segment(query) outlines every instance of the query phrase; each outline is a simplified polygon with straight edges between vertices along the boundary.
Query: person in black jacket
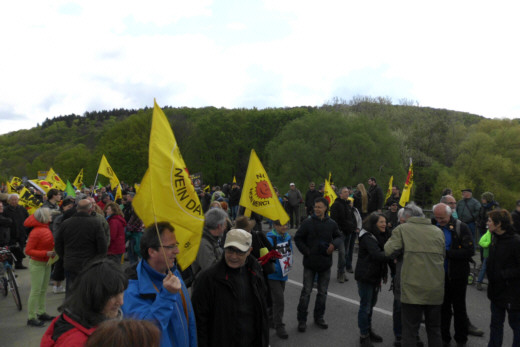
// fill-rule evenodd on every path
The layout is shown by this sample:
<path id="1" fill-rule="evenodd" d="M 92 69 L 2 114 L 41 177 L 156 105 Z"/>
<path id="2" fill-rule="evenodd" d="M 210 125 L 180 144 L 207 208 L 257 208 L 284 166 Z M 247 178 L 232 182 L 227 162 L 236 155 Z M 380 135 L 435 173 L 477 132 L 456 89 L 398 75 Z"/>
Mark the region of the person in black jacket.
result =
<path id="1" fill-rule="evenodd" d="M 445 266 L 445 275 L 444 298 L 441 310 L 441 331 L 443 342 L 449 344 L 451 337 L 450 333 L 451 321 L 452 315 L 454 319 L 454 327 L 455 331 L 454 338 L 458 345 L 464 346 L 467 342 L 468 330 L 468 321 L 466 307 L 466 292 L 469 273 L 469 262 L 474 253 L 474 249 L 471 232 L 468 226 L 464 223 L 453 218 L 451 208 L 443 202 L 433 206 L 433 212 L 436 224 L 443 232 L 445 237 L 446 254 L 444 268 Z"/>
<path id="2" fill-rule="evenodd" d="M 55 248 L 56 252 L 63 260 L 66 282 L 66 292 L 67 298 L 70 294 L 70 290 L 78 274 L 83 268 L 86 263 L 97 257 L 101 257 L 106 256 L 108 245 L 104 230 L 100 220 L 89 213 L 93 207 L 93 203 L 86 199 L 78 201 L 77 213 L 63 222 L 57 231 L 55 237 Z"/>
<path id="3" fill-rule="evenodd" d="M 507 312 L 510 325 L 513 331 L 513 346 L 520 346 L 520 297 L 518 293 L 520 286 L 520 236 L 513 231 L 510 212 L 503 210 L 494 210 L 488 213 L 488 226 L 489 230 L 492 234 L 492 239 L 489 251 L 486 270 L 489 283 L 487 295 L 491 303 L 491 311 L 490 338 L 488 346 L 501 346 L 503 338 L 503 329 L 506 312 Z"/>
<path id="4" fill-rule="evenodd" d="M 355 278 L 357 282 L 360 299 L 360 305 L 358 313 L 358 325 L 360 329 L 360 342 L 362 347 L 368 346 L 372 346 L 372 342 L 383 342 L 382 337 L 373 332 L 371 324 L 373 308 L 377 301 L 377 296 L 381 288 L 381 281 L 387 282 L 387 265 L 390 259 L 385 256 L 384 245 L 387 239 L 386 228 L 387 222 L 385 216 L 381 213 L 374 212 L 365 219 L 363 230 L 360 230 L 358 259 L 355 270 Z"/>
<path id="5" fill-rule="evenodd" d="M 323 193 L 315 189 L 315 183 L 310 181 L 309 185 L 309 189 L 306 193 L 305 198 L 305 204 L 307 213 L 307 217 L 313 214 L 314 206 L 314 202 L 316 198 L 323 196 Z"/>
<path id="6" fill-rule="evenodd" d="M 303 264 L 304 268 L 303 279 L 303 285 L 297 310 L 298 330 L 303 333 L 306 330 L 307 312 L 314 280 L 317 274 L 317 288 L 318 292 L 314 308 L 314 323 L 323 329 L 327 329 L 328 325 L 323 318 L 325 311 L 327 292 L 330 277 L 332 262 L 332 254 L 336 246 L 341 242 L 341 234 L 335 221 L 328 217 L 327 213 L 328 207 L 328 202 L 325 198 L 321 197 L 315 200 L 314 209 L 314 213 L 311 217 L 304 220 L 295 235 L 294 241 L 298 249 L 303 255 Z"/>
<path id="7" fill-rule="evenodd" d="M 28 268 L 21 263 L 25 255 L 23 252 L 27 237 L 27 231 L 24 225 L 25 220 L 30 216 L 24 206 L 19 205 L 19 195 L 14 193 L 8 195 L 7 201 L 8 205 L 4 207 L 3 216 L 10 219 L 12 222 L 9 227 L 10 231 L 9 243 L 10 249 L 16 259 L 15 265 L 15 269 L 26 269 Z"/>
<path id="8" fill-rule="evenodd" d="M 384 198 L 383 193 L 381 187 L 377 183 L 375 178 L 372 177 L 368 179 L 369 190 L 368 188 L 368 204 L 367 208 L 369 213 L 376 211 L 381 213 L 384 202 Z"/>
<path id="9" fill-rule="evenodd" d="M 350 192 L 347 186 L 340 189 L 339 196 L 330 207 L 330 216 L 338 225 L 339 230 L 342 232 L 342 241 L 339 245 L 338 250 L 337 279 L 338 283 L 343 283 L 348 280 L 345 274 L 347 260 L 346 259 L 346 251 L 349 247 L 351 235 L 355 232 L 355 220 L 349 200 L 348 200 Z"/>
<path id="10" fill-rule="evenodd" d="M 514 231 L 518 234 L 520 234 L 520 200 L 517 200 L 515 209 L 511 214 L 513 224 L 512 226 Z"/>
<path id="11" fill-rule="evenodd" d="M 231 221 L 235 220 L 238 216 L 239 204 L 241 196 L 241 190 L 237 183 L 233 181 L 231 190 L 229 192 L 229 204 L 231 212 Z"/>
<path id="12" fill-rule="evenodd" d="M 224 256 L 222 260 L 201 273 L 196 279 L 192 299 L 193 308 L 196 316 L 198 345 L 202 347 L 213 346 L 239 347 L 243 346 L 258 347 L 267 347 L 269 343 L 269 331 L 266 300 L 265 302 L 266 289 L 259 262 L 251 255 L 252 247 L 252 235 L 245 230 L 237 229 L 232 229 L 227 234 L 224 246 Z"/>

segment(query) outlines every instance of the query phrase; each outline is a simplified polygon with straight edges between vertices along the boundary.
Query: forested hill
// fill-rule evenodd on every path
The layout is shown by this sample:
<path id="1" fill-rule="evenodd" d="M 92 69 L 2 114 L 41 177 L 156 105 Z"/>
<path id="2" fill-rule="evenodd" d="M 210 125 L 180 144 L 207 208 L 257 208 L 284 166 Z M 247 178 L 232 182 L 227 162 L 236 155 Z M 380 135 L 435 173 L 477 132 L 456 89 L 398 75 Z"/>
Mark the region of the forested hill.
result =
<path id="1" fill-rule="evenodd" d="M 477 199 L 483 191 L 492 191 L 502 206 L 512 209 L 516 200 L 520 198 L 520 120 L 492 120 L 468 113 L 406 105 L 393 105 L 383 98 L 347 101 L 335 100 L 320 107 L 271 108 L 267 109 L 182 108 L 162 107 L 169 120 L 187 166 L 191 173 L 201 173 L 204 182 L 212 185 L 230 182 L 235 175 L 240 184 L 245 174 L 251 149 L 255 149 L 274 185 L 284 192 L 288 189 L 289 182 L 295 182 L 304 194 L 309 181 L 322 182 L 331 171 L 334 183 L 338 186 L 366 183 L 368 177 L 375 176 L 385 192 L 391 175 L 402 189 L 411 156 L 414 164 L 414 200 L 425 206 L 437 202 L 443 188 L 451 187 L 459 199 L 461 188 L 472 188 Z M 84 183 L 93 184 L 102 153 L 106 156 L 120 180 L 130 183 L 139 182 L 147 167 L 148 146 L 152 109 L 146 108 L 138 110 L 117 110 L 87 113 L 83 116 L 69 115 L 46 120 L 35 128 L 0 135 L 0 180 L 5 181 L 12 176 L 35 178 L 38 170 L 48 170 L 51 166 L 64 180 L 73 180 L 81 168 L 84 168 Z"/>

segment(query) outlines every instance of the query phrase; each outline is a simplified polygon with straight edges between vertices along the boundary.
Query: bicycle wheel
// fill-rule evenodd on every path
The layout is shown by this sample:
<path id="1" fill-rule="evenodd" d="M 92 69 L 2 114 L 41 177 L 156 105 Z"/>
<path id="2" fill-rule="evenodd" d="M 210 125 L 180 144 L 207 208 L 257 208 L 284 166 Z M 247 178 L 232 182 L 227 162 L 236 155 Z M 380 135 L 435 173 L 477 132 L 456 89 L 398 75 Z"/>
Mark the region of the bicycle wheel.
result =
<path id="1" fill-rule="evenodd" d="M 11 268 L 8 268 L 7 271 L 9 279 L 9 289 L 11 292 L 13 296 L 13 298 L 18 309 L 20 312 L 22 309 L 22 305 L 16 280 Z"/>

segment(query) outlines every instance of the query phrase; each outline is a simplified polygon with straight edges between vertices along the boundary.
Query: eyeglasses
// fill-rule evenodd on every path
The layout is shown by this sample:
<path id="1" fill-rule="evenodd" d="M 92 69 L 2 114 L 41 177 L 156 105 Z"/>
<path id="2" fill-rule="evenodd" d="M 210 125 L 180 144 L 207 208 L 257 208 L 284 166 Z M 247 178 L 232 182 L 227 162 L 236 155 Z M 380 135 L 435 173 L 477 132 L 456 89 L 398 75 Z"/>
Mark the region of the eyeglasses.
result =
<path id="1" fill-rule="evenodd" d="M 247 252 L 248 251 L 244 252 L 236 248 L 232 247 L 227 247 L 229 248 L 225 248 L 225 252 L 229 254 L 233 254 L 232 253 L 236 254 L 240 256 L 243 256 L 247 254 Z"/>
<path id="2" fill-rule="evenodd" d="M 158 245 L 153 248 L 158 248 L 160 247 L 170 250 L 178 249 L 179 243 L 177 243 L 173 245 L 165 246 L 164 245 L 162 246 Z"/>

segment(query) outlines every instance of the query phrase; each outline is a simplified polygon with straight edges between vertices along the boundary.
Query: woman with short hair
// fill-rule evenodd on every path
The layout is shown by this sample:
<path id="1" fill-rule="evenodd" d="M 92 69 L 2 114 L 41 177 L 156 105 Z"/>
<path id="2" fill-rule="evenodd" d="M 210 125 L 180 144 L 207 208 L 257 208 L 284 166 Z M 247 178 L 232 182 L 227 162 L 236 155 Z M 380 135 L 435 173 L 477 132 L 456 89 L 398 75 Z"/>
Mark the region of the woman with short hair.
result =
<path id="1" fill-rule="evenodd" d="M 26 255 L 30 257 L 29 265 L 31 285 L 31 289 L 28 301 L 28 318 L 27 325 L 37 327 L 43 326 L 45 321 L 53 320 L 55 317 L 51 316 L 46 313 L 46 292 L 50 279 L 51 267 L 48 263 L 49 259 L 56 256 L 54 249 L 54 239 L 51 231 L 49 227 L 51 220 L 51 210 L 48 208 L 39 208 L 30 216 L 24 221 L 24 226 L 32 229 L 27 242 L 25 251 Z"/>

